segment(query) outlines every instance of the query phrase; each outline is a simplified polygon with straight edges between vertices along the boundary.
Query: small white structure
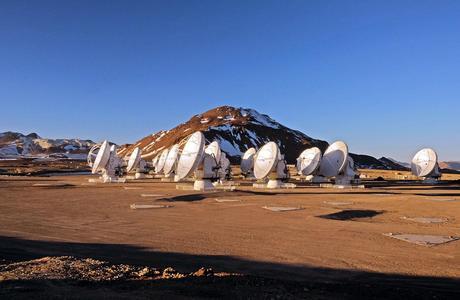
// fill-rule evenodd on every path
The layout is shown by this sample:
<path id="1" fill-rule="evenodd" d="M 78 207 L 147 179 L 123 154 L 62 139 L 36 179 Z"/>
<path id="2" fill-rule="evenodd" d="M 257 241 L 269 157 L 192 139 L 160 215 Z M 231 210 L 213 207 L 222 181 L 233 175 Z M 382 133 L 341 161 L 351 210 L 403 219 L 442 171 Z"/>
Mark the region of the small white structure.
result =
<path id="1" fill-rule="evenodd" d="M 243 154 L 240 165 L 241 173 L 245 178 L 254 178 L 254 163 L 255 159 L 256 149 L 252 147 L 253 148 L 250 148 Z"/>
<path id="2" fill-rule="evenodd" d="M 231 182 L 227 181 L 231 175 L 230 162 L 227 158 L 225 153 L 221 149 L 220 144 L 216 141 L 212 141 L 209 145 L 205 147 L 205 154 L 210 155 L 215 161 L 215 166 L 216 164 L 215 170 L 217 175 L 216 179 L 213 183 L 214 186 L 231 185 Z"/>
<path id="3" fill-rule="evenodd" d="M 295 187 L 292 185 L 285 185 L 282 181 L 289 178 L 289 175 L 286 162 L 283 155 L 280 152 L 279 148 L 277 144 L 273 142 L 267 142 L 257 153 L 256 158 L 254 164 L 254 173 L 255 177 L 259 180 L 266 180 L 268 177 L 268 183 L 262 186 L 255 182 L 254 187 L 272 188 Z"/>
<path id="4" fill-rule="evenodd" d="M 306 180 L 310 182 L 318 183 L 319 182 L 323 182 L 324 178 L 316 175 L 317 171 L 318 171 L 322 156 L 320 148 L 315 147 L 304 150 L 297 159 L 296 167 L 297 171 L 300 176 L 306 176 Z"/>
<path id="5" fill-rule="evenodd" d="M 155 170 L 156 174 L 164 174 L 164 168 L 169 151 L 168 149 L 164 149 L 159 156 L 159 157 L 155 166 Z"/>
<path id="6" fill-rule="evenodd" d="M 230 160 L 227 158 L 225 153 L 223 152 L 222 151 L 221 155 L 218 172 L 219 181 L 222 183 L 227 180 L 231 179 L 231 167 Z"/>
<path id="7" fill-rule="evenodd" d="M 424 148 L 415 154 L 412 160 L 411 164 L 411 168 L 412 174 L 418 177 L 422 177 L 425 183 L 436 183 L 441 176 L 441 173 L 439 169 L 437 152 L 430 148 Z"/>
<path id="8" fill-rule="evenodd" d="M 151 163 L 152 165 L 152 169 L 153 173 L 156 173 L 156 167 L 159 157 L 159 155 L 157 155 L 152 159 Z"/>
<path id="9" fill-rule="evenodd" d="M 164 177 L 162 180 L 168 181 L 169 180 L 173 180 L 176 170 L 177 162 L 179 155 L 179 145 L 175 143 L 168 151 L 168 152 L 164 165 L 163 169 Z"/>
<path id="10" fill-rule="evenodd" d="M 348 147 L 346 143 L 342 141 L 336 141 L 327 148 L 321 160 L 319 168 L 318 175 L 327 178 L 335 177 L 335 185 L 340 186 L 348 186 L 355 183 L 355 176 L 357 173 L 354 167 L 354 163 L 353 159 L 349 156 Z"/>
<path id="11" fill-rule="evenodd" d="M 92 179 L 89 179 L 89 182 L 101 182 L 105 183 L 116 182 L 124 182 L 125 180 L 119 178 L 121 168 L 122 164 L 122 160 L 118 157 L 116 153 L 116 149 L 115 145 L 110 146 L 108 141 L 104 141 L 97 149 L 93 147 L 88 155 L 88 160 L 91 164 L 93 174 L 101 174 L 100 178 L 96 180 Z"/>
<path id="12" fill-rule="evenodd" d="M 175 181 L 181 180 L 194 174 L 194 190 L 205 190 L 214 189 L 212 182 L 218 179 L 217 171 L 218 169 L 218 165 L 216 159 L 216 154 L 214 146 L 210 147 L 208 153 L 205 152 L 205 138 L 202 132 L 198 131 L 189 136 L 181 154 L 177 165 L 176 172 Z"/>
<path id="13" fill-rule="evenodd" d="M 146 162 L 141 157 L 142 154 L 142 150 L 138 147 L 136 147 L 131 154 L 128 160 L 128 161 L 126 169 L 127 174 L 135 172 L 134 173 L 134 178 L 132 179 L 142 179 L 146 177 L 145 174 L 147 172 L 146 167 Z"/>

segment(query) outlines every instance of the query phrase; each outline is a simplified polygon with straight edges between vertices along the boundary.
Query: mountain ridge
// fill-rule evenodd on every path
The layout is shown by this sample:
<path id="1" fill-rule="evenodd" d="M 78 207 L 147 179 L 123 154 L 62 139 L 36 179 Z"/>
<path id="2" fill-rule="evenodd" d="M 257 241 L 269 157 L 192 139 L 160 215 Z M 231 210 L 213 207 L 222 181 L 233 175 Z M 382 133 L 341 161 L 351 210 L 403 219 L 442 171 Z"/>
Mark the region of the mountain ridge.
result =
<path id="1" fill-rule="evenodd" d="M 268 116 L 253 109 L 239 107 L 221 106 L 193 116 L 188 120 L 169 130 L 163 130 L 145 137 L 135 143 L 121 148 L 119 154 L 123 156 L 129 155 L 137 146 L 143 150 L 143 158 L 147 160 L 152 159 L 164 149 L 171 147 L 174 143 L 178 143 L 190 134 L 198 130 L 203 132 L 208 143 L 216 140 L 220 142 L 222 150 L 226 153 L 232 163 L 239 163 L 240 157 L 244 151 L 251 147 L 259 148 L 268 141 L 273 141 L 278 144 L 288 163 L 293 164 L 301 152 L 307 148 L 316 146 L 324 152 L 329 143 L 323 140 L 313 138 L 302 132 L 285 126 Z M 350 153 L 358 168 L 390 169 L 397 164 L 390 164 L 368 155 Z"/>
<path id="2" fill-rule="evenodd" d="M 43 138 L 36 133 L 23 134 L 18 132 L 8 131 L 0 133 L 0 157 L 3 158 L 26 157 L 40 156 L 47 157 L 45 156 L 79 159 L 85 159 L 90 148 L 95 144 L 92 140 L 78 139 L 55 139 Z"/>

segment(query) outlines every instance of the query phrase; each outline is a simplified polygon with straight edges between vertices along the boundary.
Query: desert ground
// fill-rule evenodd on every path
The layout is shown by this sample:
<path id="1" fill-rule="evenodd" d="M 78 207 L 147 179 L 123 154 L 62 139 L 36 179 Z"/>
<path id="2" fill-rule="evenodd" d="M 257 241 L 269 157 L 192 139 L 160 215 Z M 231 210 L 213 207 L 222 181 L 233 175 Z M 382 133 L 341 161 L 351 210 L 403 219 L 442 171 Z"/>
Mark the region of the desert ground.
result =
<path id="1" fill-rule="evenodd" d="M 200 192 L 176 189 L 176 184 L 155 179 L 148 179 L 119 184 L 88 183 L 89 175 L 51 176 L 0 176 L 0 298 L 69 298 L 253 298 L 284 299 L 288 298 L 337 299 L 375 298 L 380 299 L 396 298 L 439 299 L 460 297 L 460 239 L 438 245 L 420 245 L 392 238 L 396 233 L 460 237 L 460 184 L 458 175 L 450 175 L 442 184 L 429 186 L 417 182 L 375 179 L 396 179 L 403 174 L 393 171 L 361 171 L 368 176 L 365 189 L 345 189 L 321 188 L 293 179 L 298 185 L 296 189 L 256 190 L 247 182 L 239 180 L 235 191 Z M 263 207 L 290 207 L 298 210 L 278 212 Z M 132 209 L 131 204 L 157 205 L 158 208 Z M 415 218 L 438 218 L 439 223 L 424 223 Z"/>

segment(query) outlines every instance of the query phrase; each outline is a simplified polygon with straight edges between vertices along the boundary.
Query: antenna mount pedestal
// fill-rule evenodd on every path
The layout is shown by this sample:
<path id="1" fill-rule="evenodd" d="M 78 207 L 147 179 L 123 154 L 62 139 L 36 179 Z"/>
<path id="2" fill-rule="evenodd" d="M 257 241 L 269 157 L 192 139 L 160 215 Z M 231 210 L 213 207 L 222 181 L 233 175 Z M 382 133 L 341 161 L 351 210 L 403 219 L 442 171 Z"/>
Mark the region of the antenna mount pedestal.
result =
<path id="1" fill-rule="evenodd" d="M 429 185 L 433 184 L 437 184 L 439 182 L 438 179 L 439 178 L 433 177 L 424 177 L 422 182 L 425 184 L 429 184 Z"/>
<path id="2" fill-rule="evenodd" d="M 354 176 L 342 175 L 337 175 L 335 179 L 335 184 L 338 185 L 351 185 L 354 179 Z"/>
<path id="3" fill-rule="evenodd" d="M 210 179 L 198 179 L 194 181 L 194 190 L 200 191 L 205 190 L 214 190 L 215 188 Z"/>
<path id="4" fill-rule="evenodd" d="M 331 181 L 327 178 L 323 176 L 313 175 L 308 175 L 310 176 L 306 176 L 306 181 L 313 183 L 326 183 Z"/>
<path id="5" fill-rule="evenodd" d="M 137 172 L 136 172 L 134 176 L 135 179 L 142 179 L 146 178 L 146 177 L 145 173 Z"/>
<path id="6" fill-rule="evenodd" d="M 161 179 L 162 182 L 171 182 L 176 181 L 175 178 L 175 177 L 174 173 L 171 173 L 167 175 L 164 175 Z"/>

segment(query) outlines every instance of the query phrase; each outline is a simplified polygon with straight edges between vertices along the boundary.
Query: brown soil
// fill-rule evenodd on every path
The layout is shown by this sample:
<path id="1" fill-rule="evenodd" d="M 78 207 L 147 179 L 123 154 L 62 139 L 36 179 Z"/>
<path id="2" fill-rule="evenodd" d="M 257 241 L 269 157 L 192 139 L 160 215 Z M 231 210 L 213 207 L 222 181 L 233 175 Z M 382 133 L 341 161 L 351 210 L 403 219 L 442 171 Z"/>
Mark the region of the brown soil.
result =
<path id="1" fill-rule="evenodd" d="M 0 160 L 0 175 L 25 176 L 29 176 L 46 175 L 56 173 L 83 172 L 89 172 L 90 170 L 86 161 L 66 159 L 46 160 L 27 158 L 20 158 L 12 160 Z"/>
<path id="2" fill-rule="evenodd" d="M 460 185 L 425 186 L 404 184 L 353 190 L 322 189 L 300 184 L 297 189 L 276 191 L 254 190 L 242 181 L 236 192 L 194 192 L 175 189 L 175 184 L 151 180 L 109 185 L 87 183 L 88 176 L 43 177 L 0 177 L 0 297 L 7 298 L 55 297 L 60 298 L 264 298 L 338 298 L 381 298 L 460 298 L 460 241 L 432 247 L 419 246 L 387 237 L 384 233 L 409 233 L 460 236 Z M 401 217 L 440 217 L 448 219 L 447 223 L 427 224 L 412 222 Z M 130 210 L 133 204 L 169 204 L 171 208 Z M 280 206 L 301 207 L 305 209 L 289 212 L 270 212 L 262 206 Z M 216 198 L 242 200 L 238 202 L 216 202 Z M 324 202 L 349 202 L 344 205 L 332 205 Z M 160 194 L 156 197 L 142 197 L 141 194 Z M 123 189 L 124 185 L 140 189 Z"/>

